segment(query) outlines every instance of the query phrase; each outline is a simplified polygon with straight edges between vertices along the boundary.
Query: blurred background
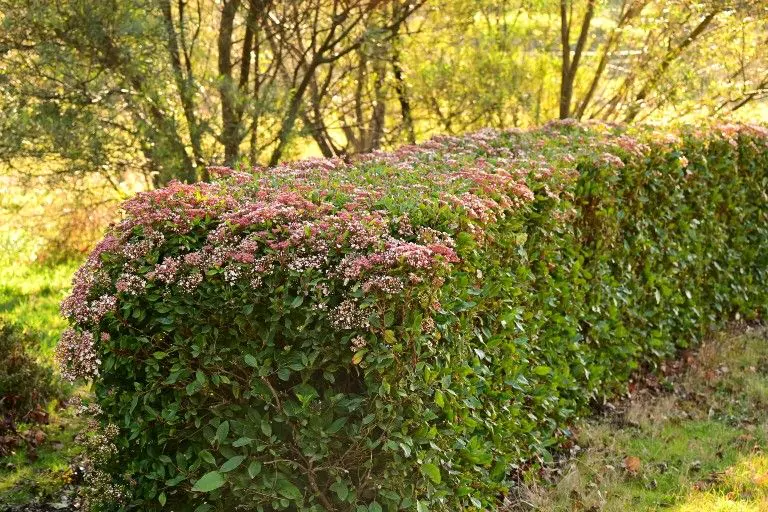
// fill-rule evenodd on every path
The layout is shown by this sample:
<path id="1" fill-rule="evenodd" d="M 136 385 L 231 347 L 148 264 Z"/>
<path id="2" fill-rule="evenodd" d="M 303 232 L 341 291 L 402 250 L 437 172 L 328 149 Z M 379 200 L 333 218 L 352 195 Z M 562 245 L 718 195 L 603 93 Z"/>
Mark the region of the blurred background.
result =
<path id="1" fill-rule="evenodd" d="M 115 214 L 117 202 L 139 190 L 161 186 L 173 179 L 192 181 L 207 178 L 207 165 L 266 165 L 309 156 L 341 157 L 423 140 L 434 134 L 456 134 L 484 127 L 525 128 L 558 118 L 633 123 L 691 122 L 712 117 L 759 122 L 768 119 L 768 3 L 764 0 L 205 0 L 0 0 L 0 249 L 14 260 L 60 261 L 81 255 Z"/>

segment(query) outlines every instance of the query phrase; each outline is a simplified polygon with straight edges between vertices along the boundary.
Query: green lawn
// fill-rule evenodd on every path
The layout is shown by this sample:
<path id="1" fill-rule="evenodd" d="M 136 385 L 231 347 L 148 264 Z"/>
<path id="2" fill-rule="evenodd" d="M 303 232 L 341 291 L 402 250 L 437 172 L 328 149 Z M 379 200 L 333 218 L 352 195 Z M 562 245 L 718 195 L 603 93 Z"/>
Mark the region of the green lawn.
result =
<path id="1" fill-rule="evenodd" d="M 43 341 L 40 351 L 40 356 L 47 361 L 52 361 L 52 350 L 67 322 L 59 315 L 59 304 L 69 291 L 72 275 L 80 262 L 69 262 L 55 265 L 25 264 L 12 264 L 0 265 L 0 318 L 16 322 L 39 331 L 42 335 Z"/>

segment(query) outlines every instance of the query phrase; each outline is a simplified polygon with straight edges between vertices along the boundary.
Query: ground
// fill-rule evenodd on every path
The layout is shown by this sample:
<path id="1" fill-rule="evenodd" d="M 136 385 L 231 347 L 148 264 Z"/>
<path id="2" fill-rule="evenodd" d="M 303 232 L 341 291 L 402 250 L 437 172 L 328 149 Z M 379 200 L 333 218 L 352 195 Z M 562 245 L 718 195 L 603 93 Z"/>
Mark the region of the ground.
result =
<path id="1" fill-rule="evenodd" d="M 501 508 L 506 512 L 529 511 L 647 511 L 700 512 L 711 511 L 756 512 L 768 509 L 768 328 L 741 328 L 712 336 L 705 344 L 632 383 L 628 398 L 605 405 L 603 411 L 573 426 L 574 438 L 569 454 L 559 462 L 525 474 Z M 49 425 L 22 425 L 26 437 L 40 441 L 34 450 L 22 447 L 0 461 L 0 511 L 69 510 L 77 477 L 76 458 L 80 448 L 73 441 L 85 421 L 75 416 L 72 409 L 51 403 Z M 65 322 L 58 316 L 58 303 L 65 295 L 76 263 L 53 265 L 0 265 L 0 316 L 23 323 L 43 332 L 38 358 L 51 365 L 54 344 Z M 75 391 L 87 394 L 86 387 Z"/>
<path id="2" fill-rule="evenodd" d="M 577 426 L 570 458 L 565 462 L 548 467 L 524 479 L 514 493 L 515 503 L 508 503 L 508 511 L 658 511 L 691 512 L 716 511 L 751 512 L 768 511 L 768 400 L 768 330 L 752 328 L 746 331 L 722 333 L 711 338 L 695 352 L 691 352 L 662 368 L 661 377 L 652 376 L 630 386 L 634 391 L 629 398 L 606 408 L 606 412 Z"/>

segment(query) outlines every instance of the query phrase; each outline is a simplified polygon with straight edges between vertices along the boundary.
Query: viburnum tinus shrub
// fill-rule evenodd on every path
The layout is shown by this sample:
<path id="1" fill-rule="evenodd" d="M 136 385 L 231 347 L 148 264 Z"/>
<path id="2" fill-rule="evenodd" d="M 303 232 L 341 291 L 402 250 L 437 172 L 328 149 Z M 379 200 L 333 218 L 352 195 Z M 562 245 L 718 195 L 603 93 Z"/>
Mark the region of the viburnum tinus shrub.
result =
<path id="1" fill-rule="evenodd" d="M 767 200 L 768 134 L 758 127 L 722 126 L 670 135 L 564 122 L 526 133 L 484 131 L 463 137 L 440 137 L 421 145 L 365 156 L 350 164 L 335 160 L 310 160 L 247 173 L 218 168 L 213 184 L 173 185 L 135 197 L 124 205 L 124 220 L 112 228 L 76 275 L 73 292 L 61 308 L 72 323 L 57 351 L 66 376 L 91 378 L 104 423 L 118 426 L 117 456 L 106 469 L 131 496 L 126 508 L 146 510 L 452 510 L 493 508 L 508 485 L 512 467 L 550 457 L 550 450 L 568 438 L 568 427 L 593 399 L 619 391 L 635 368 L 659 360 L 730 317 L 766 315 Z"/>

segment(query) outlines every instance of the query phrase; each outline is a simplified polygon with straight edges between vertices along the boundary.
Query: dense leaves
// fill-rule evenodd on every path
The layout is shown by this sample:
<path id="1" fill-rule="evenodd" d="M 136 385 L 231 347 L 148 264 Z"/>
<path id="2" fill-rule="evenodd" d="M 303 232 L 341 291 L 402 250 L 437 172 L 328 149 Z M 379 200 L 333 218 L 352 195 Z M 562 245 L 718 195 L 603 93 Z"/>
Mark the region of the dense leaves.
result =
<path id="1" fill-rule="evenodd" d="M 569 437 L 568 426 L 595 398 L 621 389 L 632 370 L 665 356 L 729 318 L 764 316 L 768 307 L 763 285 L 768 275 L 768 132 L 762 128 L 730 125 L 670 134 L 563 122 L 530 133 L 483 131 L 463 138 L 443 137 L 391 153 L 377 153 L 354 161 L 312 160 L 249 173 L 213 168 L 220 178 L 212 184 L 173 185 L 127 201 L 124 220 L 112 229 L 76 276 L 73 293 L 62 306 L 73 325 L 57 353 L 69 376 L 91 377 L 105 420 L 121 427 L 120 455 L 110 471 L 132 489 L 132 505 L 146 511 L 165 506 L 175 510 L 449 510 L 493 508 L 514 464 L 550 458 L 550 450 Z"/>

